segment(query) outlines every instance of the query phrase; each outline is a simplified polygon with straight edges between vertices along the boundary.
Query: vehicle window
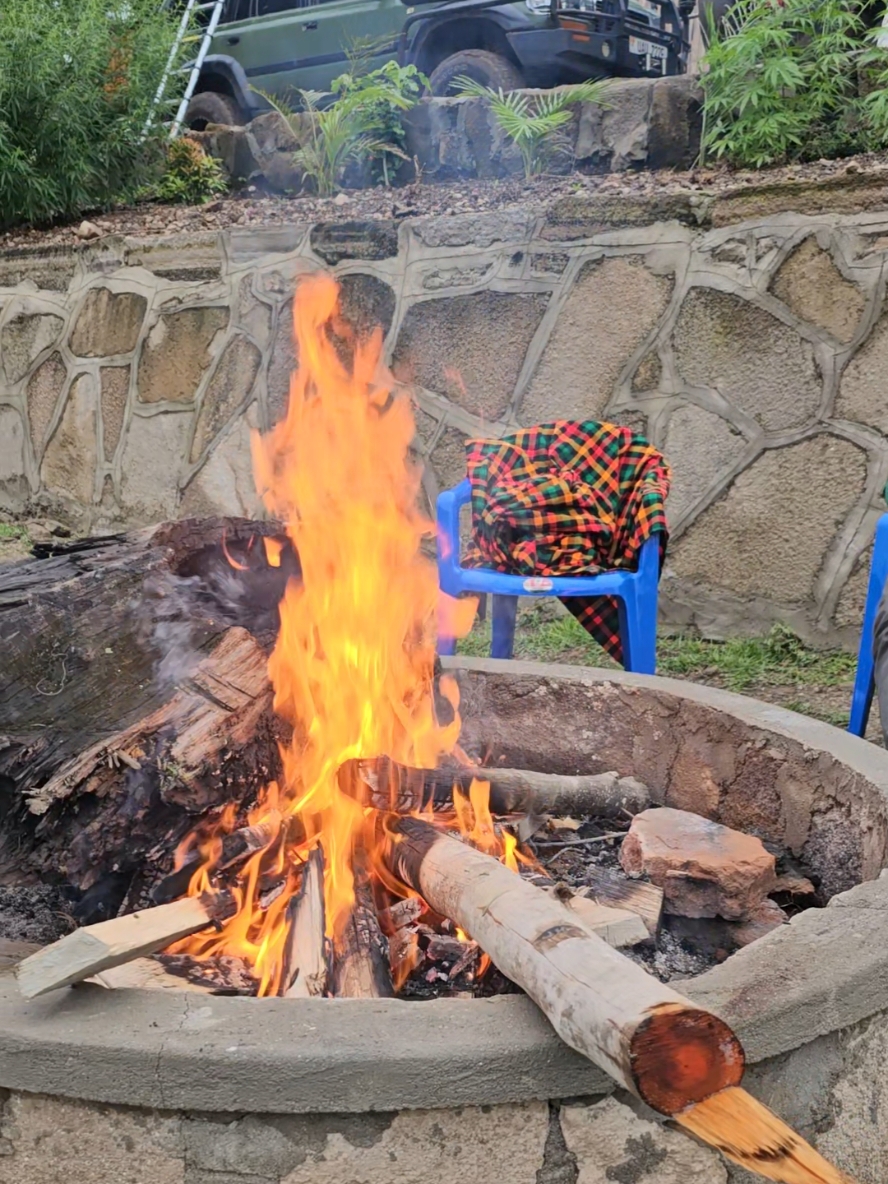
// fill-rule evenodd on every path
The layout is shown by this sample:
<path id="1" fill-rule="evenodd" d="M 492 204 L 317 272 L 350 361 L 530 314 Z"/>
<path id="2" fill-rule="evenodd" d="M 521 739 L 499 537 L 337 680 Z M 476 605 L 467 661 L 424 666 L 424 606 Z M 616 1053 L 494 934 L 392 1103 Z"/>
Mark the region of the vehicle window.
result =
<path id="1" fill-rule="evenodd" d="M 231 22 L 252 19 L 281 12 L 309 6 L 313 0 L 229 0 L 222 18 L 224 22 Z"/>

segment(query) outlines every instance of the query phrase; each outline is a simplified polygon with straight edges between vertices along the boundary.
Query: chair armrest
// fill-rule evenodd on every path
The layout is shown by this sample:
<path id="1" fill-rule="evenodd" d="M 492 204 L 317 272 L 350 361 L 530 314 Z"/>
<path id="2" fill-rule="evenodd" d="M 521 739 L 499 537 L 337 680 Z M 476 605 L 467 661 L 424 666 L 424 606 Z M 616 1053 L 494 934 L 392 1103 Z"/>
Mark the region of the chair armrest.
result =
<path id="1" fill-rule="evenodd" d="M 455 567 L 459 567 L 459 540 L 460 536 L 459 519 L 461 506 L 467 504 L 471 498 L 471 487 L 469 479 L 465 479 L 454 488 L 440 494 L 437 500 L 437 525 L 439 560 L 452 561 Z"/>

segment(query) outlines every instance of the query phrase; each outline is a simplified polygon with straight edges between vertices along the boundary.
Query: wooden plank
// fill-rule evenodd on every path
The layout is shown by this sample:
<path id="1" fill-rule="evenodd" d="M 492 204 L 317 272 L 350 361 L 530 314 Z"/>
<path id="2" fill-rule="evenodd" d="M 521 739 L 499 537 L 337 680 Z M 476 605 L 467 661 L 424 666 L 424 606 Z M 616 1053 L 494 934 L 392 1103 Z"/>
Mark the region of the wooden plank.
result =
<path id="1" fill-rule="evenodd" d="M 207 995 L 213 993 L 211 987 L 192 982 L 183 977 L 169 973 L 161 964 L 152 958 L 144 957 L 117 966 L 111 967 L 83 981 L 98 985 L 108 989 L 149 989 L 180 990 Z"/>
<path id="2" fill-rule="evenodd" d="M 79 929 L 27 958 L 17 966 L 15 973 L 21 993 L 29 999 L 83 980 L 137 958 L 163 950 L 172 943 L 208 927 L 233 914 L 236 905 L 228 892 L 188 898 Z"/>

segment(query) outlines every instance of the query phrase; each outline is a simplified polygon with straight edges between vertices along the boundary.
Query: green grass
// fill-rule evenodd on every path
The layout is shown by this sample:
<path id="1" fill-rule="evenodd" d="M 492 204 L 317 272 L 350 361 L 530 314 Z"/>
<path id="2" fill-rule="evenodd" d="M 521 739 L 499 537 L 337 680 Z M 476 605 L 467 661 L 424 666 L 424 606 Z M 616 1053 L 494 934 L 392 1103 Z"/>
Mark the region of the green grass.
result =
<path id="1" fill-rule="evenodd" d="M 819 688 L 840 686 L 854 679 L 856 657 L 843 651 L 823 651 L 810 649 L 785 626 L 775 625 L 766 637 L 732 639 L 722 643 L 686 636 L 671 637 L 661 636 L 658 641 L 658 673 L 665 676 L 708 682 L 739 692 L 770 686 L 788 686 Z M 515 640 L 515 658 L 614 668 L 614 663 L 571 615 L 554 618 L 532 608 L 519 616 Z M 459 643 L 458 653 L 484 657 L 490 652 L 490 622 L 478 624 L 469 636 Z M 802 698 L 793 708 L 804 711 Z"/>
<path id="2" fill-rule="evenodd" d="M 24 538 L 28 535 L 25 527 L 14 524 L 0 522 L 0 539 L 7 539 Z"/>

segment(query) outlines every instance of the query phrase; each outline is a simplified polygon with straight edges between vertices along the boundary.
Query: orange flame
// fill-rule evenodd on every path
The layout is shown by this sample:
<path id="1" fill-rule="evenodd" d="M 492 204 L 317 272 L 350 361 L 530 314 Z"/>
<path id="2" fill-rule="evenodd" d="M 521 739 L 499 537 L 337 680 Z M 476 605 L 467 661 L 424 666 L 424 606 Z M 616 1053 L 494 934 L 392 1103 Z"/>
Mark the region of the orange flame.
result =
<path id="1" fill-rule="evenodd" d="M 283 544 L 277 539 L 266 536 L 263 541 L 267 562 L 270 567 L 280 567 L 281 563 L 281 556 L 283 549 Z"/>
<path id="2" fill-rule="evenodd" d="M 261 995 L 280 992 L 287 930 L 286 905 L 299 885 L 301 865 L 313 844 L 321 843 L 325 858 L 325 910 L 328 936 L 335 940 L 354 903 L 353 853 L 360 844 L 373 855 L 367 810 L 339 783 L 339 771 L 346 761 L 384 756 L 413 767 L 434 768 L 442 755 L 456 751 L 460 725 L 456 683 L 443 678 L 439 688 L 454 708 L 452 722 L 441 725 L 436 718 L 433 685 L 436 622 L 443 607 L 449 632 L 459 637 L 471 628 L 475 600 L 441 602 L 434 564 L 421 555 L 420 542 L 435 530 L 419 509 L 420 474 L 409 458 L 415 427 L 409 398 L 394 392 L 392 379 L 381 363 L 381 332 L 357 339 L 338 313 L 338 284 L 320 273 L 301 281 L 294 299 L 294 321 L 300 366 L 292 376 L 287 416 L 267 435 L 252 438 L 256 481 L 269 512 L 284 522 L 301 564 L 302 580 L 290 580 L 280 606 L 280 631 L 269 664 L 276 712 L 293 726 L 293 741 L 282 750 L 282 784 L 269 786 L 249 818 L 250 826 L 269 826 L 274 837 L 238 871 L 237 914 L 217 932 L 189 938 L 173 947 L 201 957 L 222 953 L 242 956 L 255 970 Z M 514 839 L 497 837 L 488 806 L 488 785 L 478 781 L 455 805 L 469 839 L 517 868 Z M 204 890 L 220 860 L 221 838 L 233 829 L 234 811 L 226 811 L 211 838 L 191 837 L 177 854 L 177 867 L 198 846 L 202 860 L 188 891 Z M 266 558 L 273 567 L 280 563 L 280 544 L 265 538 Z M 388 891 L 399 887 L 376 862 L 375 877 Z M 286 883 L 270 903 L 262 885 Z"/>

